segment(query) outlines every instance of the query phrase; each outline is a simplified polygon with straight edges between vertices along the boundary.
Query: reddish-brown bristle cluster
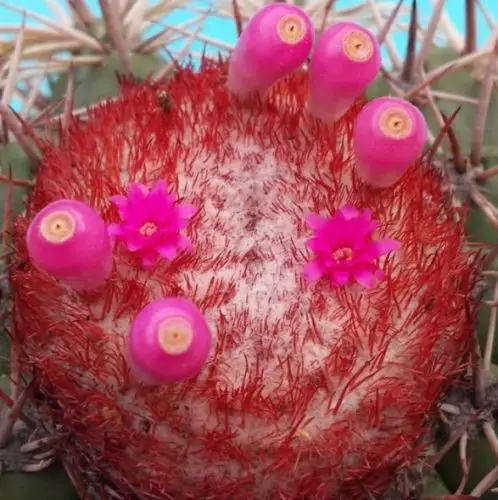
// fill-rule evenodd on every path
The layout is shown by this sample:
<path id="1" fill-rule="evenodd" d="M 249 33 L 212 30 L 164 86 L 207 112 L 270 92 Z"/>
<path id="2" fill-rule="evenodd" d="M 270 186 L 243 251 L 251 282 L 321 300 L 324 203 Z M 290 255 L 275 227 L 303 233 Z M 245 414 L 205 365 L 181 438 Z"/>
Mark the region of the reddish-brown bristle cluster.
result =
<path id="1" fill-rule="evenodd" d="M 88 123 L 73 122 L 62 134 L 61 145 L 43 144 L 44 160 L 26 215 L 17 221 L 14 236 L 17 252 L 12 272 L 16 315 L 16 342 L 26 366 L 36 370 L 42 408 L 74 435 L 75 452 L 84 467 L 91 466 L 125 496 L 141 491 L 146 498 L 199 498 L 364 499 L 366 489 L 376 496 L 387 490 L 397 470 L 410 464 L 420 452 L 417 442 L 427 429 L 427 419 L 447 381 L 462 367 L 470 338 L 469 297 L 475 282 L 475 257 L 463 251 L 463 223 L 455 222 L 436 173 L 423 162 L 414 166 L 394 188 L 373 191 L 356 176 L 350 144 L 356 106 L 333 128 L 311 120 L 306 112 L 307 77 L 301 72 L 278 84 L 264 100 L 241 104 L 231 99 L 224 86 L 226 67 L 221 63 L 205 63 L 200 73 L 181 69 L 168 89 L 174 107 L 165 113 L 157 97 L 160 89 L 151 84 L 123 84 L 121 99 L 89 112 Z M 103 290 L 79 295 L 32 266 L 28 259 L 24 238 L 31 217 L 46 204 L 63 197 L 88 201 L 110 223 L 119 219 L 109 197 L 124 193 L 130 181 L 148 184 L 165 178 L 181 200 L 200 207 L 187 232 L 195 250 L 145 272 L 121 244 L 116 247 L 114 272 Z M 188 296 L 205 314 L 215 338 L 210 360 L 199 376 L 186 382 L 157 387 L 141 387 L 130 377 L 123 349 L 130 322 L 144 305 L 159 296 Z M 354 284 L 333 290 L 325 279 L 314 285 L 302 278 L 302 268 L 310 257 L 304 243 L 310 235 L 303 219 L 310 211 L 327 215 L 346 203 L 369 209 L 380 223 L 379 236 L 400 240 L 402 248 L 380 262 L 387 278 L 371 291 Z"/>

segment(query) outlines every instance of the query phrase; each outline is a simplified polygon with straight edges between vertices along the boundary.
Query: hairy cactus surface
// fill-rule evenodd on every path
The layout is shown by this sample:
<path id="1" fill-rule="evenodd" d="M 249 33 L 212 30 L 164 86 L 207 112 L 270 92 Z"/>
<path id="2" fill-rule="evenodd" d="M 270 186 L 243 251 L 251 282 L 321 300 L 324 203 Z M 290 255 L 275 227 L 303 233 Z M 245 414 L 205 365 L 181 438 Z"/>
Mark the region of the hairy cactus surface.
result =
<path id="1" fill-rule="evenodd" d="M 494 248 L 485 253 L 483 243 L 495 243 L 498 217 L 494 203 L 498 167 L 493 135 L 496 77 L 496 29 L 482 48 L 476 46 L 476 17 L 493 26 L 485 2 L 461 1 L 466 13 L 465 41 L 444 14 L 444 0 L 435 0 L 427 26 L 417 20 L 417 3 L 367 1 L 347 9 L 333 1 L 276 3 L 223 1 L 215 7 L 197 3 L 169 17 L 177 3 L 99 0 L 101 19 L 81 0 L 62 7 L 47 1 L 54 20 L 27 11 L 21 26 L 0 26 L 0 67 L 2 262 L 0 313 L 5 322 L 0 340 L 0 498 L 40 500 L 41 489 L 50 488 L 50 498 L 73 499 L 68 483 L 55 478 L 67 473 L 79 498 L 276 498 L 402 500 L 455 492 L 451 498 L 493 498 L 498 444 L 494 424 L 498 402 L 494 371 L 498 288 L 488 289 L 497 275 Z M 214 16 L 227 16 L 227 41 L 214 40 L 203 32 Z M 392 40 L 402 32 L 409 34 L 404 63 Z M 447 486 L 424 485 L 435 467 Z M 222 52 L 215 62 L 208 60 L 214 49 Z M 181 67 L 190 56 L 194 65 Z"/>
<path id="2" fill-rule="evenodd" d="M 226 89 L 227 64 L 205 62 L 200 72 L 180 70 L 167 89 L 173 106 L 166 112 L 160 104 L 161 85 L 123 82 L 119 100 L 91 109 L 86 123 L 73 119 L 60 133 L 60 144 L 38 141 L 44 158 L 25 215 L 16 220 L 14 238 L 16 253 L 11 276 L 14 291 L 16 336 L 24 365 L 36 369 L 39 408 L 71 433 L 73 459 L 100 472 L 121 495 L 137 491 L 155 498 L 365 498 L 365 490 L 377 496 L 388 490 L 396 474 L 414 462 L 423 450 L 429 415 L 446 384 L 462 368 L 472 329 L 470 294 L 476 278 L 475 256 L 465 250 L 463 229 L 441 188 L 440 177 L 423 158 L 415 163 L 397 184 L 382 190 L 368 186 L 357 174 L 353 150 L 353 127 L 361 102 L 334 125 L 325 125 L 306 114 L 308 77 L 301 71 L 272 86 L 265 97 L 241 103 Z M 88 203 L 110 226 L 122 222 L 113 200 L 132 218 L 136 213 L 121 205 L 130 187 L 140 184 L 149 188 L 162 179 L 178 201 L 196 208 L 184 232 L 192 247 L 150 262 L 145 268 L 136 241 L 115 241 L 114 267 L 102 289 L 80 292 L 30 261 L 26 233 L 37 212 L 64 198 Z M 205 317 L 212 336 L 212 349 L 198 374 L 181 382 L 143 385 L 130 371 L 127 355 L 131 325 L 148 303 L 163 297 L 183 297 L 191 301 Z M 322 245 L 317 228 L 324 217 L 335 222 L 335 269 L 312 282 L 304 271 Z M 357 253 L 364 236 L 376 251 L 377 272 L 365 280 L 364 267 L 347 268 L 360 282 L 346 279 L 343 263 Z"/>

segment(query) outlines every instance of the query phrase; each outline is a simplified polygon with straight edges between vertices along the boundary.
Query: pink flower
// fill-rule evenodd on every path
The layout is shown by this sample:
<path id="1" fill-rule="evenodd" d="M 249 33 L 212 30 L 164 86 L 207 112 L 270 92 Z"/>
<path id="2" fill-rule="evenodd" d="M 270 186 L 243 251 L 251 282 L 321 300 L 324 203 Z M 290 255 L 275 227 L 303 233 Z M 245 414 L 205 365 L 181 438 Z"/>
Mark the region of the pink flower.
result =
<path id="1" fill-rule="evenodd" d="M 151 267 L 159 256 L 172 261 L 180 250 L 191 250 L 192 246 L 189 239 L 179 232 L 187 227 L 188 221 L 194 214 L 196 210 L 192 205 L 177 202 L 175 195 L 168 193 L 166 181 L 161 180 L 156 182 L 150 191 L 143 184 L 133 184 L 129 186 L 127 197 L 119 195 L 111 197 L 112 202 L 116 205 L 122 220 L 121 224 L 111 224 L 108 228 L 109 234 L 126 243 L 128 250 L 139 255 L 145 267 Z"/>
<path id="2" fill-rule="evenodd" d="M 377 267 L 377 259 L 381 256 L 398 249 L 401 245 L 398 241 L 390 239 L 372 240 L 372 234 L 378 227 L 378 223 L 372 220 L 370 211 L 366 210 L 361 212 L 351 205 L 347 205 L 336 211 L 334 216 L 329 218 L 313 214 L 309 215 L 306 219 L 307 224 L 314 230 L 314 236 L 307 241 L 307 247 L 315 254 L 314 259 L 305 266 L 304 275 L 307 280 L 314 281 L 326 276 L 334 286 L 347 285 L 352 279 L 370 289 L 375 283 L 375 278 L 382 279 L 385 274 Z"/>

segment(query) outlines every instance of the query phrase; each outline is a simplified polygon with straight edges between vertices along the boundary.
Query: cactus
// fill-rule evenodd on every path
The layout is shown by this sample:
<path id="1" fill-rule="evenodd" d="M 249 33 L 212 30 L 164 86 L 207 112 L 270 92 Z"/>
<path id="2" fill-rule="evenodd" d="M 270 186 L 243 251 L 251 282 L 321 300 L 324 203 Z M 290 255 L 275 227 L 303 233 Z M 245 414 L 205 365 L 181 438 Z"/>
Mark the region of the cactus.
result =
<path id="1" fill-rule="evenodd" d="M 410 48 L 402 72 L 385 76 L 397 95 L 364 102 L 362 94 L 373 78 L 380 43 L 392 53 L 391 35 L 401 8 L 370 2 L 338 14 L 332 4 L 219 5 L 216 14 L 233 16 L 240 38 L 235 49 L 202 36 L 200 27 L 212 10 L 203 10 L 190 25 L 171 27 L 144 40 L 143 30 L 172 8 L 163 1 L 151 7 L 144 1 L 112 2 L 101 0 L 102 20 L 93 18 L 82 1 L 69 2 L 75 25 L 43 20 L 50 29 L 43 33 L 23 24 L 16 40 L 3 46 L 6 63 L 0 111 L 7 141 L 0 155 L 4 171 L 4 255 L 12 294 L 3 306 L 13 313 L 6 329 L 12 344 L 11 384 L 0 392 L 5 407 L 0 436 L 7 470 L 39 471 L 59 459 L 78 495 L 157 498 L 408 498 L 465 491 L 479 497 L 493 486 L 495 386 L 492 361 L 497 296 L 487 297 L 487 281 L 495 277 L 492 231 L 484 225 L 496 222 L 485 189 L 492 189 L 494 153 L 482 131 L 494 112 L 482 113 L 493 94 L 489 70 L 482 81 L 474 137 L 469 143 L 467 104 L 434 112 L 431 92 L 436 80 L 422 81 L 424 71 L 447 78 L 449 49 L 430 46 L 436 32 L 451 42 L 453 31 L 442 21 L 439 1 L 426 31 L 416 24 L 414 1 L 408 47 L 417 36 L 425 40 L 416 58 Z M 246 25 L 268 15 L 258 32 L 274 24 L 289 56 L 267 61 Z M 113 269 L 105 265 L 110 248 L 91 244 L 94 234 L 80 231 L 90 219 L 105 223 L 113 240 Z M 328 26 L 338 19 L 353 41 L 348 62 L 327 51 L 338 29 Z M 356 84 L 347 89 L 339 76 L 325 70 L 330 59 L 357 72 Z M 185 48 L 164 58 L 157 49 L 177 36 L 188 38 Z M 199 41 L 233 56 L 212 61 L 191 46 Z M 50 96 L 42 98 L 36 78 L 44 70 L 51 73 Z M 339 109 L 325 96 L 323 81 L 344 93 Z M 14 92 L 24 94 L 24 108 L 16 115 L 8 106 Z M 380 79 L 367 89 L 370 97 L 386 94 Z M 465 52 L 476 54 L 470 21 Z M 79 251 L 53 258 L 61 243 Z M 427 122 L 430 132 L 428 150 L 421 155 Z M 193 67 L 180 64 L 189 52 L 196 60 Z M 459 71 L 459 79 L 479 77 L 465 69 Z M 378 159 L 381 147 L 390 160 L 389 167 Z M 323 51 L 310 52 L 313 34 Z M 63 62 L 56 60 L 68 47 L 73 55 Z M 27 59 L 37 59 L 35 70 L 23 67 Z M 379 27 L 376 42 L 366 28 Z M 473 332 L 478 311 L 479 341 Z M 155 212 L 169 205 L 168 217 Z M 469 470 L 466 448 L 473 453 Z M 438 87 L 436 97 L 450 93 Z"/>

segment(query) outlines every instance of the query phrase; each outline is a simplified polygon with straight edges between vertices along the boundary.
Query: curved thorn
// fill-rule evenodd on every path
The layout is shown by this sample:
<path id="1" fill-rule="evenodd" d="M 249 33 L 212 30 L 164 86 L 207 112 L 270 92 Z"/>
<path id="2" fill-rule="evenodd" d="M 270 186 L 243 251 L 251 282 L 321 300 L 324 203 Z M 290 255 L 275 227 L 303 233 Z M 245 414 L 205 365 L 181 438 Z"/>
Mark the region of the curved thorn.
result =
<path id="1" fill-rule="evenodd" d="M 467 430 L 468 423 L 466 422 L 455 429 L 452 435 L 448 441 L 433 455 L 427 459 L 427 465 L 431 467 L 435 467 L 444 457 L 446 454 L 461 437 Z"/>
<path id="2" fill-rule="evenodd" d="M 470 493 L 471 498 L 479 498 L 487 491 L 492 488 L 494 484 L 498 479 L 498 465 L 486 474 L 486 475 L 475 487 Z"/>
<path id="3" fill-rule="evenodd" d="M 417 0 L 412 0 L 412 5 L 408 36 L 406 55 L 402 71 L 401 76 L 402 81 L 407 82 L 411 82 L 413 78 L 415 60 L 416 56 L 417 21 Z"/>
<path id="4" fill-rule="evenodd" d="M 75 75 L 74 71 L 71 66 L 68 75 L 67 85 L 64 103 L 63 118 L 63 123 L 64 127 L 68 127 L 71 120 L 73 108 L 75 91 Z"/>
<path id="5" fill-rule="evenodd" d="M 436 71 L 432 73 L 428 76 L 418 85 L 414 87 L 410 90 L 404 94 L 403 98 L 407 100 L 413 97 L 432 83 L 433 83 L 440 78 L 453 69 L 454 63 L 448 66 L 444 66 Z"/>
<path id="6" fill-rule="evenodd" d="M 393 11 L 390 15 L 385 24 L 377 36 L 378 45 L 382 45 L 387 35 L 392 27 L 402 5 L 403 0 L 398 0 L 397 4 Z"/>
<path id="7" fill-rule="evenodd" d="M 320 26 L 317 31 L 319 35 L 320 34 L 325 30 L 326 25 L 328 16 L 334 5 L 336 1 L 337 0 L 327 0 L 327 2 L 325 5 L 323 12 L 323 17 Z"/>
<path id="8" fill-rule="evenodd" d="M 498 63 L 498 34 L 494 43 L 493 49 L 489 56 L 486 72 L 481 88 L 474 126 L 470 158 L 472 166 L 477 166 L 480 164 L 488 111 L 489 104 L 494 85 L 494 70 Z"/>
<path id="9" fill-rule="evenodd" d="M 427 158 L 429 163 L 433 162 L 434 157 L 444 138 L 451 126 L 459 112 L 462 106 L 459 106 L 452 114 L 449 118 L 443 115 L 444 124 L 435 139 L 433 144 L 428 152 Z"/>
<path id="10" fill-rule="evenodd" d="M 462 106 L 459 106 L 455 112 L 451 116 L 452 119 L 446 131 L 450 145 L 450 150 L 453 157 L 454 164 L 457 172 L 462 173 L 466 172 L 464 157 L 462 153 L 461 147 L 457 137 L 451 125 L 451 123 L 455 120 L 457 115 L 461 109 Z M 446 125 L 449 121 L 448 117 L 441 111 L 441 114 Z"/>
<path id="11" fill-rule="evenodd" d="M 2 92 L 1 102 L 4 106 L 8 106 L 14 94 L 18 79 L 18 72 L 20 68 L 20 64 L 22 55 L 22 51 L 24 43 L 25 33 L 24 34 L 26 19 L 26 15 L 24 12 L 23 15 L 19 31 L 16 40 L 13 53 L 12 54 L 9 61 L 9 71 Z"/>
<path id="12" fill-rule="evenodd" d="M 458 488 L 455 493 L 460 494 L 462 493 L 467 483 L 470 469 L 470 461 L 468 457 L 468 448 L 469 436 L 467 432 L 465 432 L 460 439 L 458 444 L 459 448 L 459 455 L 460 467 L 462 472 L 462 476 L 460 484 Z"/>
<path id="13" fill-rule="evenodd" d="M 242 18 L 237 0 L 232 0 L 232 2 L 233 14 L 237 32 L 238 37 L 240 37 L 243 29 L 243 23 Z"/>
<path id="14" fill-rule="evenodd" d="M 23 414 L 22 409 L 32 392 L 34 387 L 34 383 L 32 380 L 23 391 L 19 397 L 7 411 L 0 425 L 0 448 L 5 446 L 11 435 L 15 422 L 19 419 L 23 420 L 30 428 L 35 428 L 36 424 L 28 417 Z"/>
<path id="15" fill-rule="evenodd" d="M 86 26 L 90 25 L 92 23 L 93 17 L 84 0 L 68 0 L 68 4 L 71 10 L 74 14 L 76 18 L 80 21 L 80 23 Z"/>
<path id="16" fill-rule="evenodd" d="M 465 43 L 464 47 L 463 54 L 468 54 L 476 50 L 476 7 L 475 0 L 465 0 Z"/>
<path id="17" fill-rule="evenodd" d="M 492 354 L 493 349 L 495 340 L 495 332 L 497 324 L 498 316 L 498 310 L 496 305 L 492 305 L 491 308 L 486 339 L 486 341 L 483 358 L 483 370 L 489 371 L 490 370 Z M 492 302 L 496 303 L 498 300 L 498 280 L 495 284 L 494 290 L 492 298 Z"/>
<path id="18" fill-rule="evenodd" d="M 0 115 L 7 127 L 14 136 L 19 144 L 26 154 L 33 162 L 37 162 L 41 156 L 38 150 L 27 138 L 24 132 L 24 123 L 12 109 L 0 103 Z"/>
<path id="19" fill-rule="evenodd" d="M 98 52 L 103 52 L 103 46 L 101 42 L 84 31 L 71 27 L 62 25 L 50 18 L 36 13 L 32 11 L 27 11 L 17 6 L 10 3 L 11 2 L 0 1 L 1 6 L 11 11 L 21 14 L 25 13 L 27 17 L 37 21 L 48 27 L 52 31 L 64 37 L 69 37 L 73 40 L 78 42 L 82 45 Z"/>
<path id="20" fill-rule="evenodd" d="M 481 173 L 476 176 L 476 181 L 478 182 L 482 182 L 496 175 L 498 175 L 498 166 L 494 166 L 494 167 L 487 168 L 484 172 Z"/>
<path id="21" fill-rule="evenodd" d="M 123 35 L 123 27 L 119 15 L 116 11 L 114 3 L 109 2 L 109 0 L 99 0 L 100 6 L 109 37 L 115 50 L 121 64 L 124 74 L 128 77 L 132 76 L 130 53 Z"/>
<path id="22" fill-rule="evenodd" d="M 189 36 L 181 50 L 177 54 L 176 56 L 169 50 L 165 47 L 163 49 L 171 59 L 171 62 L 167 64 L 164 68 L 158 71 L 153 77 L 153 81 L 163 83 L 169 80 L 175 73 L 177 71 L 181 69 L 181 62 L 191 51 L 191 46 L 198 38 L 198 33 L 202 30 L 204 21 L 212 14 L 212 10 L 209 10 L 202 15 L 200 20 L 194 31 Z"/>
<path id="23" fill-rule="evenodd" d="M 437 0 L 436 4 L 424 37 L 418 54 L 417 59 L 415 66 L 416 70 L 418 71 L 422 70 L 426 57 L 432 45 L 433 40 L 436 30 L 437 30 L 446 0 Z"/>

